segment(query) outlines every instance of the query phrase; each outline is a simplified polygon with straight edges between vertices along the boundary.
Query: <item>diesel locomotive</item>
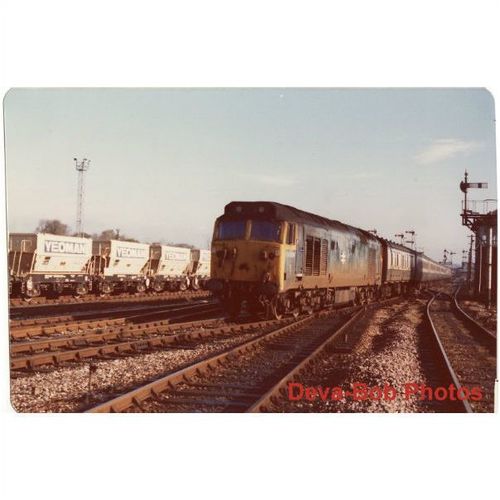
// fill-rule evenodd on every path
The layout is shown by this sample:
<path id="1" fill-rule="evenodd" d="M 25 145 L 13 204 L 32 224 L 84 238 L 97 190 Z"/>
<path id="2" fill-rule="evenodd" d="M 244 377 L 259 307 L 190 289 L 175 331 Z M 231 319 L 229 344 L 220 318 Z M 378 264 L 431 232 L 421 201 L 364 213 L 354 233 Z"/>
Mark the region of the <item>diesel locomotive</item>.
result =
<path id="1" fill-rule="evenodd" d="M 228 313 L 234 316 L 238 314 L 244 301 L 251 313 L 264 310 L 269 316 L 277 318 L 289 313 L 296 315 L 331 305 L 366 302 L 406 292 L 412 287 L 420 288 L 430 283 L 451 279 L 451 269 L 430 259 L 422 253 L 376 236 L 370 232 L 275 202 L 232 202 L 225 206 L 224 214 L 216 219 L 212 244 L 211 278 L 207 286 L 220 299 Z"/>

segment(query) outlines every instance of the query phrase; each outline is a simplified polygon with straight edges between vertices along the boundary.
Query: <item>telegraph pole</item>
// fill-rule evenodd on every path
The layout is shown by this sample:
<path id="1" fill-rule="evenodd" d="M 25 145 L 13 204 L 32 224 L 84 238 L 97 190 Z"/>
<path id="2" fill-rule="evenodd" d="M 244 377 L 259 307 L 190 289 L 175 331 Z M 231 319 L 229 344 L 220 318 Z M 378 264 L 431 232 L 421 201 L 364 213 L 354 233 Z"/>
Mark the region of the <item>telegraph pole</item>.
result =
<path id="1" fill-rule="evenodd" d="M 83 230 L 83 212 L 84 190 L 84 174 L 88 169 L 90 165 L 90 161 L 86 158 L 80 161 L 74 158 L 75 166 L 77 173 L 78 177 L 77 190 L 77 202 L 76 225 L 76 232 L 78 236 L 82 236 Z"/>

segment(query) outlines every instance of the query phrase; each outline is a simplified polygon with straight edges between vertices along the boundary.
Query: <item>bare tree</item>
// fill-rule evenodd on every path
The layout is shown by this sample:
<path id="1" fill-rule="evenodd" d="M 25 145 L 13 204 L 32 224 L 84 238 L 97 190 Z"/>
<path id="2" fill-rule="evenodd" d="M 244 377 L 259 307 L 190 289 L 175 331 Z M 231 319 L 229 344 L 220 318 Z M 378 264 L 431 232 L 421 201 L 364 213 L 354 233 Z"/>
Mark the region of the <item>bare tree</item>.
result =
<path id="1" fill-rule="evenodd" d="M 96 239 L 103 240 L 108 240 L 112 239 L 131 242 L 138 242 L 138 240 L 127 236 L 126 235 L 121 233 L 118 229 L 107 229 L 102 231 L 100 235 Z"/>
<path id="2" fill-rule="evenodd" d="M 46 233 L 58 235 L 69 235 L 69 226 L 56 219 L 41 219 L 39 223 L 35 230 L 38 233 Z"/>
<path id="3" fill-rule="evenodd" d="M 168 246 L 182 247 L 183 248 L 194 249 L 197 248 L 193 245 L 185 243 L 167 243 Z"/>

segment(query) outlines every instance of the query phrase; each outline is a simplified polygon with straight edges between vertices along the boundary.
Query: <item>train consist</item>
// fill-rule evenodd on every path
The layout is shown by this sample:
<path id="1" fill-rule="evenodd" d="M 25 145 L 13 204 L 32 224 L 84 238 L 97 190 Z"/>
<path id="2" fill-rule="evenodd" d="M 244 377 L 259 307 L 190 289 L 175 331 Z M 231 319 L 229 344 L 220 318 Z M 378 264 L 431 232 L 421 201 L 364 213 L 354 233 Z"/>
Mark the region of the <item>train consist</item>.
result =
<path id="1" fill-rule="evenodd" d="M 89 293 L 106 294 L 117 292 L 134 292 L 197 289 L 204 286 L 210 275 L 210 250 L 192 250 L 187 248 L 162 245 L 153 245 L 115 240 L 96 241 L 91 239 L 40 233 L 14 233 L 9 236 L 8 262 L 9 266 L 9 293 L 14 296 L 35 297 L 41 295 L 55 295 L 68 292 L 78 295 L 84 295 Z"/>
<path id="2" fill-rule="evenodd" d="M 251 312 L 264 310 L 271 316 L 278 318 L 287 313 L 296 315 L 329 305 L 349 303 L 364 303 L 421 288 L 433 283 L 451 279 L 451 267 L 437 263 L 422 253 L 379 237 L 369 232 L 285 205 L 273 202 L 230 202 L 215 223 L 212 246 L 211 277 L 207 287 L 220 298 L 226 309 L 233 316 L 238 314 L 244 301 Z"/>

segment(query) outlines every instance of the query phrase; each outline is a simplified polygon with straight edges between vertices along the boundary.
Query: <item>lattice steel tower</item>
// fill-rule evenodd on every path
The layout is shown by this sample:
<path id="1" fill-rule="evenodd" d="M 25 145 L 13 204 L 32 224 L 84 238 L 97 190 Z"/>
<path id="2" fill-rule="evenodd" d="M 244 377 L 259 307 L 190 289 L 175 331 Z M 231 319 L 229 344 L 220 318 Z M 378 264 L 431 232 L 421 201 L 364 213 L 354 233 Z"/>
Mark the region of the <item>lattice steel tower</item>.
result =
<path id="1" fill-rule="evenodd" d="M 74 157 L 75 166 L 78 173 L 77 196 L 77 203 L 76 226 L 76 232 L 78 236 L 82 236 L 83 230 L 83 212 L 84 190 L 84 174 L 88 169 L 90 165 L 90 160 L 85 158 L 80 162 Z"/>

